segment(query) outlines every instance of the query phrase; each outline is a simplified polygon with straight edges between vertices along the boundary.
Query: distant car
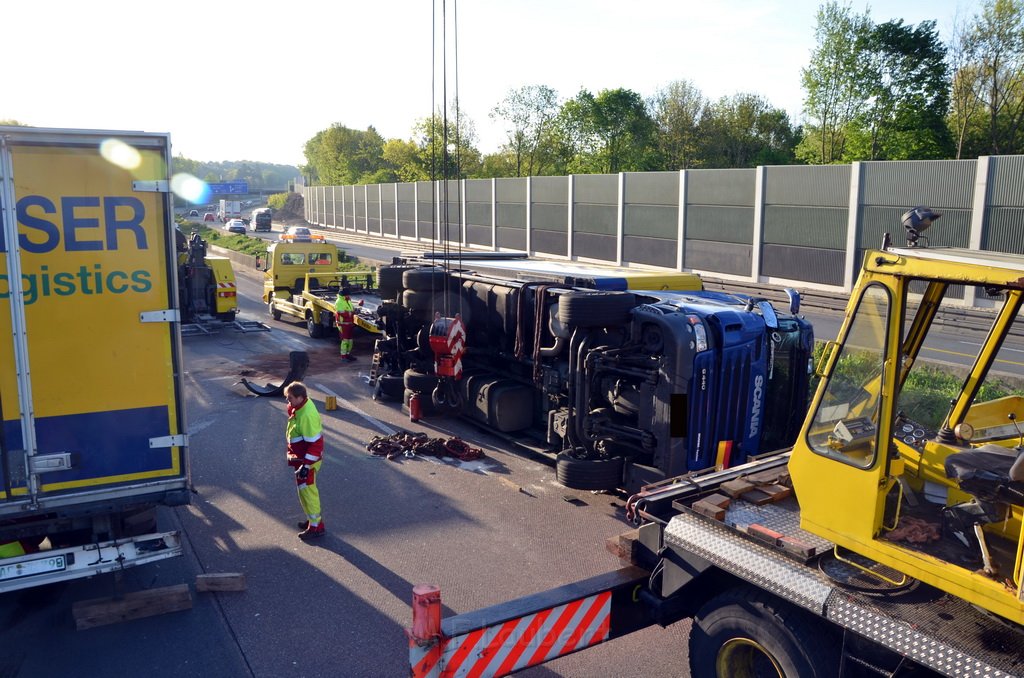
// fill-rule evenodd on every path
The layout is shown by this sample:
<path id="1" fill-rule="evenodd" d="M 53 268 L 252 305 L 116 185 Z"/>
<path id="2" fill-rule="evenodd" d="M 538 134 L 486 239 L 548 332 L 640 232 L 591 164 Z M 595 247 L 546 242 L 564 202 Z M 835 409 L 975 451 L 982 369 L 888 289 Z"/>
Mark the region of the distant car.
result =
<path id="1" fill-rule="evenodd" d="M 294 226 L 288 228 L 286 232 L 281 238 L 285 240 L 292 240 L 298 242 L 308 242 L 312 240 L 312 235 L 309 229 L 305 227 L 300 227 Z"/>
<path id="2" fill-rule="evenodd" d="M 210 212 L 206 212 L 203 217 L 203 221 L 206 222 L 212 222 L 216 221 L 216 217 L 214 213 Z"/>
<path id="3" fill-rule="evenodd" d="M 191 209 L 189 213 L 189 217 L 199 217 L 199 211 L 195 209 Z"/>
<path id="4" fill-rule="evenodd" d="M 231 219 L 225 223 L 224 228 L 226 230 L 233 233 L 246 234 L 246 227 L 244 223 L 241 219 Z"/>

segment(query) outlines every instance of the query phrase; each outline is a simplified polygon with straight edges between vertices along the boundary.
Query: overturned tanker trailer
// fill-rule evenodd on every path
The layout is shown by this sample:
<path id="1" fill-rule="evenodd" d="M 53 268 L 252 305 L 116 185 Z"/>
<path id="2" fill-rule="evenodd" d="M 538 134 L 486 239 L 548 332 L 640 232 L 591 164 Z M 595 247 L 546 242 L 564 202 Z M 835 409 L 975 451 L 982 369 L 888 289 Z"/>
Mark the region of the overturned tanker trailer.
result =
<path id="1" fill-rule="evenodd" d="M 629 491 L 693 470 L 737 465 L 760 453 L 789 446 L 796 437 L 806 410 L 813 336 L 810 324 L 798 315 L 798 297 L 792 294 L 789 312 L 778 312 L 768 301 L 744 295 L 699 290 L 649 291 L 625 289 L 644 285 L 643 275 L 631 280 L 532 275 L 534 279 L 433 265 L 397 263 L 380 269 L 381 305 L 377 311 L 383 334 L 375 346 L 375 396 L 402 401 L 418 410 L 459 414 L 534 451 L 548 454 L 555 461 L 557 480 L 569 487 L 594 490 L 620 488 Z"/>

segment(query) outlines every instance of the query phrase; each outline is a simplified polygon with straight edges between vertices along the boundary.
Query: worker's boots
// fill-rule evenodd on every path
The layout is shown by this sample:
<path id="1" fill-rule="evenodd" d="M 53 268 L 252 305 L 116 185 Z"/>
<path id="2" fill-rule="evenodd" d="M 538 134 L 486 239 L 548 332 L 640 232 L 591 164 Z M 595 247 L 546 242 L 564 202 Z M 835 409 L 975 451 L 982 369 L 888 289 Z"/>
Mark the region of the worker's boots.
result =
<path id="1" fill-rule="evenodd" d="M 325 527 L 322 520 L 316 527 L 310 527 L 307 521 L 305 528 L 298 535 L 299 538 L 305 541 L 321 537 L 325 534 Z"/>

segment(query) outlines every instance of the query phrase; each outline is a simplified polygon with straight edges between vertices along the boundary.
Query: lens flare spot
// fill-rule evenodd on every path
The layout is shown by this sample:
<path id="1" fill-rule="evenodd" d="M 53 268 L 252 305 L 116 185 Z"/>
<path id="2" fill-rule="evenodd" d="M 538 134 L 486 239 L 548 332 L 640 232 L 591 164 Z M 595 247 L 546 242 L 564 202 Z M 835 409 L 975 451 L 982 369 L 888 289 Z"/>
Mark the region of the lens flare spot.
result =
<path id="1" fill-rule="evenodd" d="M 124 169 L 131 170 L 137 169 L 141 165 L 142 159 L 141 155 L 138 150 L 121 140 L 112 138 L 104 140 L 100 145 L 99 149 L 101 156 L 109 162 Z"/>
<path id="2" fill-rule="evenodd" d="M 194 204 L 196 204 L 208 202 L 212 193 L 207 183 L 200 179 L 188 173 L 175 173 L 171 180 L 171 190 L 178 196 Z"/>

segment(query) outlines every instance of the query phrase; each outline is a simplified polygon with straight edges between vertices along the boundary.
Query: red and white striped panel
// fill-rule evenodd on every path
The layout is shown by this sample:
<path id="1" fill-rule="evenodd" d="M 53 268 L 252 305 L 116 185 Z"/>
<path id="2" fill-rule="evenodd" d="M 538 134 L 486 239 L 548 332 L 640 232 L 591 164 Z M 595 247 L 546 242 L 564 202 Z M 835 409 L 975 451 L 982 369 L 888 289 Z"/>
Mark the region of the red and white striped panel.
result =
<path id="1" fill-rule="evenodd" d="M 410 649 L 412 676 L 427 678 L 459 678 L 504 676 L 521 669 L 539 664 L 583 648 L 600 643 L 608 638 L 611 603 L 611 592 L 602 593 L 492 626 L 442 640 L 440 648 L 420 648 L 413 644 Z"/>

